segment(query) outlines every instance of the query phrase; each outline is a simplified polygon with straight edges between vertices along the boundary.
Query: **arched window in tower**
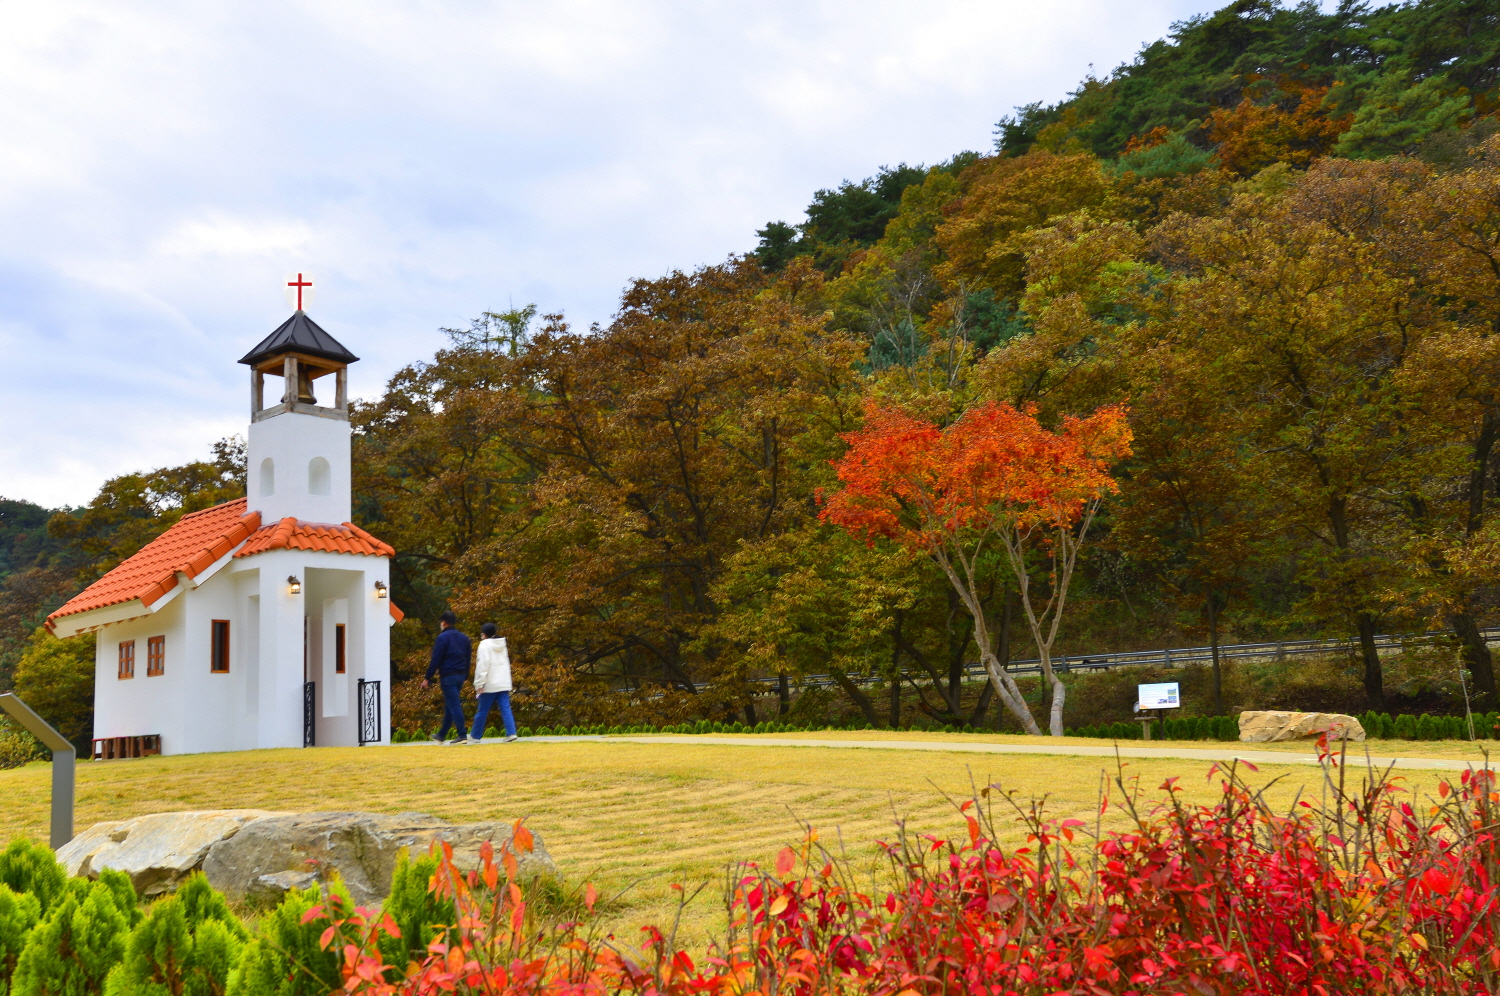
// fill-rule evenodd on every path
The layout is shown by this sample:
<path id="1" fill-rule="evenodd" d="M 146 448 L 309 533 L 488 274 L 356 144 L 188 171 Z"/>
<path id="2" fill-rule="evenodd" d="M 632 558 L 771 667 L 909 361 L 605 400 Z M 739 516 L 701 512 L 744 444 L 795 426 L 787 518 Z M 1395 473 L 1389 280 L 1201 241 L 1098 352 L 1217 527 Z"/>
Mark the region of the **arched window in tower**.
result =
<path id="1" fill-rule="evenodd" d="M 316 457 L 309 463 L 308 476 L 308 493 L 314 495 L 330 495 L 332 489 L 330 464 L 324 457 Z"/>
<path id="2" fill-rule="evenodd" d="M 259 497 L 267 497 L 275 494 L 275 471 L 273 459 L 267 457 L 261 461 L 259 479 Z"/>

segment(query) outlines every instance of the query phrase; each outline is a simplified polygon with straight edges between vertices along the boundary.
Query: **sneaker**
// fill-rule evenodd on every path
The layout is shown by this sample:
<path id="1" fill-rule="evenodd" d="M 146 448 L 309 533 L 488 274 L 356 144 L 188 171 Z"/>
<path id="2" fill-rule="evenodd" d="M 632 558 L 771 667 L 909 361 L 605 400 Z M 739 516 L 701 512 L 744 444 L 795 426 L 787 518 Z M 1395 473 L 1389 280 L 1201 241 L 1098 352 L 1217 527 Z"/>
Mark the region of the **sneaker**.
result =
<path id="1" fill-rule="evenodd" d="M 429 735 L 428 740 L 431 742 L 441 744 L 446 742 L 442 739 L 436 734 Z"/>
<path id="2" fill-rule="evenodd" d="M 446 745 L 465 745 L 468 741 L 467 736 L 459 736 L 446 741 Z"/>
<path id="3" fill-rule="evenodd" d="M 520 738 L 516 735 L 512 734 L 505 737 L 502 742 L 506 742 L 507 743 L 515 741 Z"/>

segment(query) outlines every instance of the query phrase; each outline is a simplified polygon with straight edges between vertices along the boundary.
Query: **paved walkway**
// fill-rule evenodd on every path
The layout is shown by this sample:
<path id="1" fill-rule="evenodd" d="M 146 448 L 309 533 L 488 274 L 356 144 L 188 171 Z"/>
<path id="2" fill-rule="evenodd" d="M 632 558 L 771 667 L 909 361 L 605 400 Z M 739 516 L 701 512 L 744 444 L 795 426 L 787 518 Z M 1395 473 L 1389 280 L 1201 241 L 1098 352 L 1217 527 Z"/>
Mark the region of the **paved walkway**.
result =
<path id="1" fill-rule="evenodd" d="M 1273 764 L 1318 765 L 1316 753 L 1306 754 L 1236 748 L 1208 749 L 1122 745 L 1117 746 L 1013 744 L 986 742 L 882 740 L 841 740 L 766 736 L 742 737 L 703 735 L 669 735 L 637 736 L 621 735 L 616 736 L 549 736 L 524 738 L 516 743 L 537 742 L 557 743 L 576 742 L 597 742 L 767 747 L 925 751 L 958 753 L 1056 755 L 1100 757 L 1151 758 L 1198 760 L 1208 762 L 1241 759 L 1257 765 Z M 1381 768 L 1460 771 L 1480 766 L 1480 762 L 1449 758 L 1407 758 L 1371 755 L 1370 762 Z M 1350 766 L 1364 764 L 1364 754 L 1350 749 L 1348 759 Z M 1489 767 L 1500 768 L 1500 757 L 1489 761 Z M 484 743 L 501 743 L 495 738 Z"/>

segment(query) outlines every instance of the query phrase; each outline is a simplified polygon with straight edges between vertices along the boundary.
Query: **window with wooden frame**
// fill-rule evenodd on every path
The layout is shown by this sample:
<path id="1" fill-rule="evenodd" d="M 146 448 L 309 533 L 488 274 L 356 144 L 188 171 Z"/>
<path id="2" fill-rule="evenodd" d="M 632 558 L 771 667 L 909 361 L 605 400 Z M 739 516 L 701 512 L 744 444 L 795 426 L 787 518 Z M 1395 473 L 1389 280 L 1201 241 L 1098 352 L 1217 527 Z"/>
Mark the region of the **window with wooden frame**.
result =
<path id="1" fill-rule="evenodd" d="M 228 620 L 211 620 L 211 672 L 216 673 L 228 673 L 230 669 L 230 624 Z"/>
<path id="2" fill-rule="evenodd" d="M 120 641 L 118 648 L 118 678 L 123 680 L 135 677 L 135 640 Z"/>
<path id="3" fill-rule="evenodd" d="M 147 676 L 159 676 L 164 674 L 164 654 L 165 636 L 153 636 L 148 639 L 148 657 Z"/>
<path id="4" fill-rule="evenodd" d="M 345 624 L 335 624 L 335 671 L 339 674 L 345 674 L 347 661 L 346 654 L 347 645 Z"/>

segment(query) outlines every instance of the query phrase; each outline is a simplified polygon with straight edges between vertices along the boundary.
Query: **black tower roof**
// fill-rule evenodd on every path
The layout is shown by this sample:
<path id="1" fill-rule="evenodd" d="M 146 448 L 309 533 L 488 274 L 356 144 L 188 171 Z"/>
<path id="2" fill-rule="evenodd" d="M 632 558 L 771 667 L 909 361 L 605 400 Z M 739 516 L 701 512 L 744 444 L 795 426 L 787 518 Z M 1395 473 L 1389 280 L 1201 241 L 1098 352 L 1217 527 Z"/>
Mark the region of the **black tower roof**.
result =
<path id="1" fill-rule="evenodd" d="M 290 352 L 299 352 L 346 364 L 354 362 L 359 359 L 300 310 L 257 345 L 238 362 L 243 364 L 254 365 L 272 357 Z"/>

